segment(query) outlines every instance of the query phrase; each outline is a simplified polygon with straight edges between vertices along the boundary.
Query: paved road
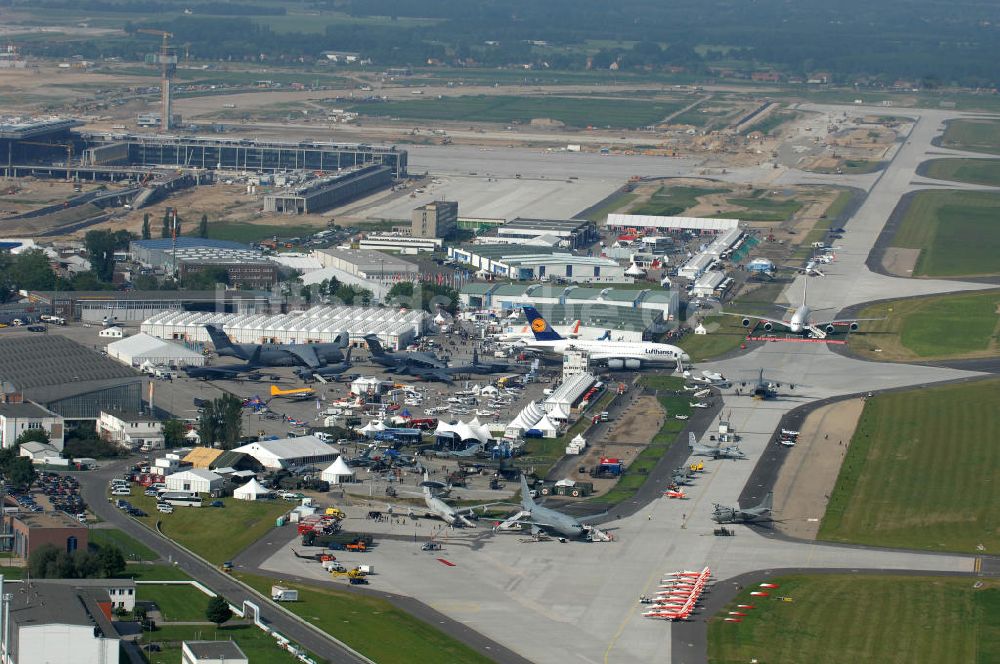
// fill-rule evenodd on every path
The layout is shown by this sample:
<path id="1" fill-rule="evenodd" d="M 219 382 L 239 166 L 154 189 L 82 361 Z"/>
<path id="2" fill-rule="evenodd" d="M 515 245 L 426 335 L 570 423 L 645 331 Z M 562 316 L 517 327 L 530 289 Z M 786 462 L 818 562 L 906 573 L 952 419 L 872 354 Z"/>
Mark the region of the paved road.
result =
<path id="1" fill-rule="evenodd" d="M 126 464 L 116 463 L 96 471 L 79 475 L 82 497 L 99 517 L 125 532 L 150 548 L 165 560 L 173 560 L 185 572 L 223 596 L 233 605 L 242 606 L 245 601 L 250 601 L 261 608 L 261 620 L 288 638 L 328 661 L 340 663 L 361 664 L 370 661 L 319 630 L 273 607 L 270 602 L 251 592 L 215 567 L 190 554 L 164 537 L 152 532 L 114 507 L 106 498 L 105 492 L 109 478 L 122 472 Z"/>

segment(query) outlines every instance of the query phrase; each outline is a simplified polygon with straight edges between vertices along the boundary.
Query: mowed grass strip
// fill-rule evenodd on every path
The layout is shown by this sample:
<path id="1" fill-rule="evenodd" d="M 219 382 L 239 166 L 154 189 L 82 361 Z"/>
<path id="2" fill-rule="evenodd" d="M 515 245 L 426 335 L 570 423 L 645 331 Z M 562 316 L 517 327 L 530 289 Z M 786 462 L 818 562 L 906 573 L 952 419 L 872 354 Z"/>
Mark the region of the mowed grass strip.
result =
<path id="1" fill-rule="evenodd" d="M 936 159 L 926 162 L 925 175 L 930 178 L 994 186 L 1000 186 L 1000 160 L 992 159 Z"/>
<path id="2" fill-rule="evenodd" d="M 524 123 L 543 118 L 555 120 L 574 127 L 600 126 L 625 127 L 640 127 L 655 123 L 682 107 L 683 102 L 677 101 L 572 97 L 527 97 L 496 95 L 479 95 L 408 101 L 392 101 L 375 104 L 361 104 L 350 107 L 351 111 L 370 116 L 387 116 L 409 119 L 471 122 Z"/>
<path id="3" fill-rule="evenodd" d="M 162 615 L 162 622 L 197 622 L 206 620 L 205 611 L 210 597 L 191 585 L 185 584 L 143 585 L 138 586 L 137 593 L 137 600 L 141 602 L 153 602 Z"/>
<path id="4" fill-rule="evenodd" d="M 652 194 L 648 200 L 638 204 L 629 211 L 630 214 L 661 216 L 678 216 L 688 209 L 696 206 L 699 202 L 699 197 L 718 193 L 727 193 L 729 189 L 686 186 L 668 186 L 661 186 L 657 191 Z"/>
<path id="5" fill-rule="evenodd" d="M 948 191 L 920 191 L 913 197 L 892 242 L 893 246 L 921 250 L 913 274 L 917 276 L 942 277 L 975 276 L 990 276 L 1000 274 L 1000 263 L 997 259 L 1000 249 L 1000 194 L 985 192 Z"/>
<path id="6" fill-rule="evenodd" d="M 859 312 L 859 318 L 886 318 L 863 323 L 861 330 L 848 337 L 853 351 L 867 358 L 889 361 L 968 359 L 999 355 L 998 338 L 1000 330 L 1000 290 L 926 297 L 893 301 L 872 305 Z"/>
<path id="7" fill-rule="evenodd" d="M 1000 550 L 1000 465 L 1000 378 L 981 381 L 883 394 L 868 399 L 841 469 L 818 535 L 819 539 L 891 547 L 975 553 L 981 544 L 989 554 Z"/>
<path id="8" fill-rule="evenodd" d="M 126 559 L 130 561 L 153 561 L 159 558 L 157 554 L 142 543 L 116 528 L 95 528 L 90 529 L 88 533 L 89 542 L 100 547 L 115 546 L 119 548 Z"/>
<path id="9" fill-rule="evenodd" d="M 163 534 L 195 552 L 213 563 L 220 564 L 227 561 L 265 535 L 275 524 L 276 518 L 287 512 L 293 505 L 283 501 L 246 501 L 224 498 L 225 508 L 212 508 L 207 506 L 213 500 L 207 497 L 202 508 L 186 507 L 175 507 L 172 514 L 162 514 L 156 511 L 156 499 L 139 494 L 135 489 L 132 497 L 127 499 L 135 506 L 147 512 L 148 516 L 140 519 L 152 528 L 160 520 Z"/>
<path id="10" fill-rule="evenodd" d="M 1000 154 L 1000 122 L 991 120 L 973 120 L 964 119 L 949 121 L 940 144 L 944 147 L 977 152 Z"/>
<path id="11" fill-rule="evenodd" d="M 969 578 L 830 574 L 777 577 L 773 581 L 781 586 L 767 598 L 748 595 L 757 587 L 750 586 L 708 623 L 709 660 L 715 664 L 744 664 L 748 662 L 904 662 L 908 664 L 950 662 L 993 663 L 1000 647 L 1000 631 L 997 627 L 1000 604 L 1000 587 L 995 580 L 987 581 L 984 588 L 974 589 Z M 730 611 L 741 611 L 736 604 L 755 605 L 739 623 L 724 622 Z M 792 598 L 791 602 L 780 601 L 778 596 Z"/>
<path id="12" fill-rule="evenodd" d="M 284 603 L 282 606 L 371 659 L 382 664 L 407 664 L 413 662 L 459 662 L 471 664 L 485 664 L 492 661 L 428 624 L 395 607 L 385 600 L 335 588 L 318 588 L 281 580 L 281 585 L 299 590 L 299 601 Z M 238 578 L 268 596 L 274 579 L 240 573 Z"/>

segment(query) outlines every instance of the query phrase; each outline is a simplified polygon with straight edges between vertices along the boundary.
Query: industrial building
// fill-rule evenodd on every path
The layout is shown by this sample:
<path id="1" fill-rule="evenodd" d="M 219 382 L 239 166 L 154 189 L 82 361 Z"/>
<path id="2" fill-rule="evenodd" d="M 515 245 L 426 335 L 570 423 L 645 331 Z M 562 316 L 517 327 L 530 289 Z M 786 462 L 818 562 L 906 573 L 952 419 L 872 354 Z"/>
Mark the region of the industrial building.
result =
<path id="1" fill-rule="evenodd" d="M 482 271 L 490 274 L 518 280 L 541 280 L 594 283 L 633 283 L 633 278 L 625 276 L 625 268 L 612 259 L 555 252 L 541 247 L 523 247 L 503 245 L 473 245 L 447 248 L 449 257 L 457 261 L 470 264 Z"/>
<path id="2" fill-rule="evenodd" d="M 236 343 L 304 343 L 333 342 L 341 332 L 348 331 L 352 343 L 361 344 L 365 335 L 375 334 L 386 347 L 394 349 L 404 348 L 423 333 L 429 316 L 424 312 L 383 308 L 338 306 L 317 306 L 304 311 L 272 316 L 247 316 L 231 314 L 168 312 L 151 317 L 142 324 L 141 331 L 159 338 L 202 343 L 210 341 L 203 325 L 210 324 L 219 325 Z"/>
<path id="3" fill-rule="evenodd" d="M 148 267 L 160 269 L 168 273 L 176 273 L 182 282 L 185 278 L 205 270 L 220 268 L 226 270 L 229 285 L 253 288 L 268 288 L 278 280 L 278 265 L 263 254 L 239 243 L 217 240 L 181 237 L 174 239 L 168 238 L 132 241 L 128 250 L 135 260 Z"/>
<path id="4" fill-rule="evenodd" d="M 51 545 L 70 554 L 78 550 L 86 551 L 88 544 L 88 527 L 66 513 L 61 511 L 49 512 L 17 512 L 5 516 L 5 532 L 12 535 L 11 551 L 15 556 L 27 559 L 33 551 L 44 545 Z"/>
<path id="5" fill-rule="evenodd" d="M 182 646 L 182 657 L 181 664 L 249 664 L 249 659 L 235 641 L 183 641 Z"/>
<path id="6" fill-rule="evenodd" d="M 30 400 L 68 420 L 97 420 L 102 410 L 109 411 L 141 412 L 141 378 L 137 372 L 64 337 L 52 335 L 26 335 L 10 335 L 4 339 L 4 352 L 0 353 L 0 402 L 17 403 Z"/>
<path id="7" fill-rule="evenodd" d="M 597 225 L 588 220 L 582 219 L 556 220 L 548 219 L 516 218 L 497 228 L 497 237 L 515 240 L 531 240 L 544 236 L 551 236 L 558 239 L 561 246 L 573 249 L 584 247 L 595 242 L 598 238 Z"/>
<path id="8" fill-rule="evenodd" d="M 419 265 L 393 255 L 366 249 L 349 249 L 332 247 L 323 249 L 318 249 L 313 252 L 314 257 L 318 259 L 324 268 L 335 268 L 355 277 L 386 281 L 412 281 L 419 275 Z"/>
<path id="9" fill-rule="evenodd" d="M 422 252 L 432 252 L 441 250 L 444 243 L 441 238 L 425 238 L 409 237 L 401 235 L 371 234 L 359 241 L 358 245 L 360 249 L 376 250 L 397 252 L 401 254 L 416 254 Z"/>
<path id="10" fill-rule="evenodd" d="M 18 437 L 26 431 L 37 429 L 43 430 L 48 435 L 51 445 L 61 452 L 64 446 L 64 421 L 61 416 L 37 404 L 28 402 L 0 403 L 0 448 L 5 449 L 13 447 Z"/>
<path id="11" fill-rule="evenodd" d="M 459 298 L 464 308 L 487 309 L 498 313 L 530 305 L 540 308 L 551 305 L 563 305 L 598 310 L 610 308 L 633 309 L 649 312 L 650 320 L 661 319 L 668 322 L 677 320 L 679 309 L 679 296 L 676 292 L 648 289 L 640 290 L 605 288 L 589 288 L 577 286 L 556 286 L 536 284 L 526 285 L 519 284 L 472 283 L 461 287 Z"/>
<path id="12" fill-rule="evenodd" d="M 411 235 L 415 238 L 446 238 L 454 232 L 457 227 L 458 219 L 458 203 L 453 201 L 435 201 L 413 209 L 412 216 Z"/>
<path id="13" fill-rule="evenodd" d="M 310 181 L 289 191 L 276 191 L 265 195 L 263 200 L 264 212 L 290 214 L 310 214 L 319 213 L 365 195 L 373 191 L 390 185 L 393 179 L 391 167 L 380 165 L 370 165 L 345 173 L 328 176 Z"/>
<path id="14" fill-rule="evenodd" d="M 607 218 L 606 227 L 610 230 L 622 232 L 631 231 L 654 230 L 660 232 L 690 231 L 720 233 L 739 228 L 740 220 L 736 219 L 719 219 L 669 216 L 617 214 L 609 214 Z"/>
<path id="15" fill-rule="evenodd" d="M 265 314 L 271 311 L 270 293 L 248 290 L 227 290 L 220 286 L 217 290 L 201 291 L 192 290 L 172 291 L 28 291 L 28 300 L 43 311 L 49 311 L 66 319 L 100 323 L 105 320 L 124 322 L 128 321 L 139 322 L 157 313 L 168 311 L 216 311 L 226 313 L 253 314 Z"/>

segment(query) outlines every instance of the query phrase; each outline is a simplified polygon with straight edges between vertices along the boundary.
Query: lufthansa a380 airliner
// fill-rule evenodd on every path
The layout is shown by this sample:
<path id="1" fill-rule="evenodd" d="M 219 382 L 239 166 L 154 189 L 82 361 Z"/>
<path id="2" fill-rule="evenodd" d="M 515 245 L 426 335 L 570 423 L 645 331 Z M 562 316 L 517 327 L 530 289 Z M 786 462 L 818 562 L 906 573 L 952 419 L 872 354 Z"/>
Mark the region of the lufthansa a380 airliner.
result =
<path id="1" fill-rule="evenodd" d="M 559 335 L 534 307 L 524 306 L 524 313 L 535 339 L 524 340 L 525 346 L 564 355 L 567 351 L 574 350 L 586 352 L 591 361 L 607 364 L 610 369 L 637 369 L 644 366 L 674 365 L 682 367 L 690 363 L 688 355 L 679 347 L 667 344 L 648 342 L 629 342 L 605 340 L 568 339 Z"/>

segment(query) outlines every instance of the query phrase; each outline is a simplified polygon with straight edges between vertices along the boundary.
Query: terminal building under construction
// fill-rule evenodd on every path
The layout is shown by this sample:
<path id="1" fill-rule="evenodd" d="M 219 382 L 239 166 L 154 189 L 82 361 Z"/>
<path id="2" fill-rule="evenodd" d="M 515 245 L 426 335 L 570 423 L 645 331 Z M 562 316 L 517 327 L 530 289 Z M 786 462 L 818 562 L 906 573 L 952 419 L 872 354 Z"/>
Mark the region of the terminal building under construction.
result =
<path id="1" fill-rule="evenodd" d="M 7 177 L 29 174 L 63 176 L 70 170 L 75 176 L 98 179 L 115 179 L 134 174 L 136 170 L 157 168 L 268 172 L 302 170 L 329 173 L 371 165 L 386 166 L 395 180 L 407 176 L 407 151 L 391 146 L 304 141 L 300 142 L 262 141 L 244 138 L 194 137 L 96 133 L 72 132 L 83 123 L 70 119 L 19 120 L 0 121 L 0 159 Z"/>

